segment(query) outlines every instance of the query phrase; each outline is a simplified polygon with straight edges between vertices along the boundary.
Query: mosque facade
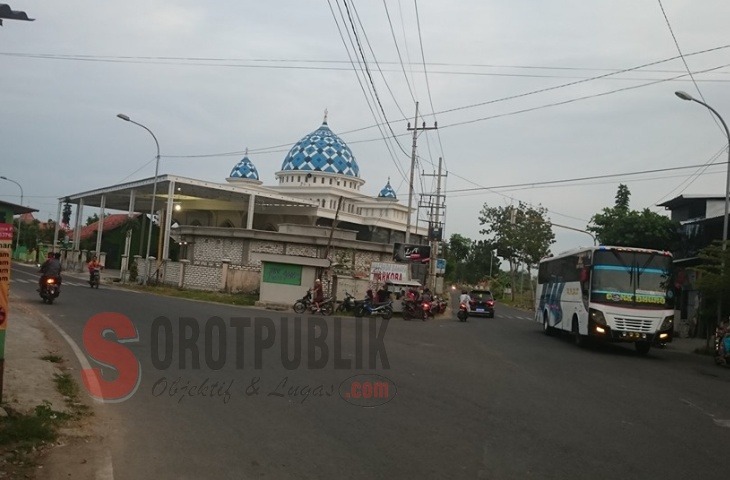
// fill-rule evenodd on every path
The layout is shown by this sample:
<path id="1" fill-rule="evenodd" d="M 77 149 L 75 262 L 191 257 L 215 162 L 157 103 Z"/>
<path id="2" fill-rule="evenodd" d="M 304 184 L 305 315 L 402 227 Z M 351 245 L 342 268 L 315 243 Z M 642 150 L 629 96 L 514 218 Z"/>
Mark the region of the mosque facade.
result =
<path id="1" fill-rule="evenodd" d="M 331 227 L 336 220 L 338 229 L 357 231 L 356 240 L 383 243 L 404 242 L 408 219 L 408 207 L 400 203 L 389 179 L 375 197 L 361 191 L 366 182 L 360 175 L 360 168 L 350 147 L 331 130 L 326 119 L 317 129 L 305 136 L 292 147 L 282 162 L 281 169 L 275 173 L 276 185 L 264 186 L 254 163 L 247 153 L 232 169 L 226 181 L 230 184 L 260 191 L 262 193 L 271 192 L 313 203 L 317 213 L 307 212 L 295 218 L 275 215 L 259 219 L 254 228 L 272 231 L 278 229 L 278 225 L 284 223 L 306 224 L 322 227 Z M 411 240 L 418 244 L 422 235 L 414 223 L 411 232 Z"/>

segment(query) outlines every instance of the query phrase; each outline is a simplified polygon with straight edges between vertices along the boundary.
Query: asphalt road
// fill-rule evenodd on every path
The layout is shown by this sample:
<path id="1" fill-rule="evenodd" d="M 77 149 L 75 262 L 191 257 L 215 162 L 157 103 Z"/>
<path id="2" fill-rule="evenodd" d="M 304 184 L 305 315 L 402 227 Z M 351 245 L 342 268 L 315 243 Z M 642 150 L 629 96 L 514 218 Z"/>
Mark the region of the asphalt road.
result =
<path id="1" fill-rule="evenodd" d="M 356 360 L 358 335 L 354 318 L 341 319 L 340 341 L 333 338 L 337 319 L 318 317 L 327 324 L 329 359 L 324 369 L 307 368 L 308 332 L 303 330 L 303 365 L 290 371 L 282 365 L 280 317 L 288 317 L 290 348 L 294 341 L 292 312 L 277 312 L 168 298 L 108 287 L 94 290 L 69 277 L 56 304 L 43 305 L 35 292 L 35 271 L 17 266 L 13 276 L 13 294 L 37 299 L 38 310 L 58 324 L 80 346 L 85 322 L 99 312 L 118 312 L 131 319 L 140 340 L 123 344 L 137 357 L 142 371 L 138 390 L 126 401 L 100 405 L 97 415 L 112 431 L 111 450 L 115 479 L 380 478 L 589 479 L 647 479 L 725 478 L 730 436 L 730 370 L 715 366 L 709 358 L 670 350 L 654 350 L 646 357 L 637 356 L 630 346 L 612 345 L 578 349 L 567 339 L 547 337 L 527 313 L 497 305 L 495 319 L 471 318 L 464 324 L 450 318 L 407 322 L 397 318 L 375 325 L 382 335 L 388 368 L 380 355 L 376 369 L 368 369 L 369 336 L 367 322 L 362 335 L 365 368 L 335 368 L 335 351 L 340 347 L 342 360 Z M 389 403 L 366 409 L 346 401 L 339 395 L 342 382 L 357 373 L 380 374 L 390 380 Z M 261 353 L 261 368 L 255 368 L 255 328 L 247 328 L 242 342 L 229 322 L 236 317 L 269 318 L 277 328 L 275 344 Z M 198 355 L 186 352 L 184 369 L 180 359 L 181 325 L 198 325 L 201 337 L 219 338 L 221 329 L 226 335 L 226 358 L 219 363 L 220 350 L 197 341 Z M 169 319 L 174 339 L 173 356 L 166 356 L 162 336 L 153 336 L 152 322 L 161 315 Z M 169 392 L 172 382 L 179 377 L 178 385 L 197 386 L 195 395 Z M 216 394 L 200 395 L 202 383 L 218 383 Z M 152 338 L 158 338 L 157 359 L 171 361 L 165 369 L 153 357 Z M 307 385 L 311 394 L 305 397 L 289 387 Z M 104 367 L 105 379 L 115 379 L 115 372 Z M 200 368 L 192 368 L 192 356 L 200 359 Z"/>

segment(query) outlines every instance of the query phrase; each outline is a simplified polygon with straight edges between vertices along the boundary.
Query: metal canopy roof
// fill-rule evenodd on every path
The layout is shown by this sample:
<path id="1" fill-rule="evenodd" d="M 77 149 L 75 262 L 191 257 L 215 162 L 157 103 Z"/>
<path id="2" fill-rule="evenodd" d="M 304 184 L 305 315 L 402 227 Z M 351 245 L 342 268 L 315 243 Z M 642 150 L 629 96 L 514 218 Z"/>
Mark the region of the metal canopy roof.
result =
<path id="1" fill-rule="evenodd" d="M 172 201 L 183 204 L 187 210 L 239 210 L 247 206 L 251 195 L 256 195 L 255 207 L 307 207 L 314 208 L 318 206 L 313 202 L 271 192 L 263 188 L 243 185 L 229 185 L 197 180 L 168 174 L 157 176 L 156 206 L 162 207 L 167 200 L 170 184 L 174 181 L 175 189 Z M 67 202 L 78 205 L 82 198 L 84 206 L 101 207 L 101 197 L 105 195 L 105 209 L 128 211 L 131 192 L 135 192 L 134 212 L 149 212 L 155 180 L 153 176 L 145 179 L 96 189 L 58 198 L 60 202 Z"/>
<path id="2" fill-rule="evenodd" d="M 3 201 L 0 201 L 0 209 L 7 210 L 12 210 L 13 215 L 23 214 L 27 213 L 38 212 L 38 210 L 33 208 L 27 207 L 12 203 Z"/>

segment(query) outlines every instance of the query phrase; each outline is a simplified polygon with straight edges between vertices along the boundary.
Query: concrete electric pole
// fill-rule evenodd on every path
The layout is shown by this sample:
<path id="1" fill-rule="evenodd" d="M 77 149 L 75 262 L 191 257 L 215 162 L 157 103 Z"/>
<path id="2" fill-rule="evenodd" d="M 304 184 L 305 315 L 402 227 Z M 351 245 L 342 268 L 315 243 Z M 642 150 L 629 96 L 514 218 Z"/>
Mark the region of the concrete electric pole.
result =
<path id="1" fill-rule="evenodd" d="M 407 130 L 413 132 L 412 152 L 410 169 L 409 188 L 407 223 L 405 235 L 405 241 L 406 245 L 410 242 L 410 238 L 412 210 L 414 187 L 414 175 L 417 145 L 418 131 L 433 130 L 437 129 L 437 125 L 435 122 L 433 127 L 427 127 L 424 121 L 421 127 L 417 127 L 418 119 L 418 102 L 416 102 L 416 111 L 414 119 L 414 124 L 413 129 L 409 122 Z"/>

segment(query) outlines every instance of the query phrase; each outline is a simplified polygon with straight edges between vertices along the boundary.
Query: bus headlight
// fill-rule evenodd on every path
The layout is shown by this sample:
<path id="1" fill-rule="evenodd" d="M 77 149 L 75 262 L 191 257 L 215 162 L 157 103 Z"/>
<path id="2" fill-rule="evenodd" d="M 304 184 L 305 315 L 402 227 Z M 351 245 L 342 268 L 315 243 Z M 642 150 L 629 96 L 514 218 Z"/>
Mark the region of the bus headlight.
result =
<path id="1" fill-rule="evenodd" d="M 606 326 L 607 324 L 606 320 L 603 313 L 600 311 L 594 309 L 590 309 L 589 312 L 590 319 L 596 324 Z"/>
<path id="2" fill-rule="evenodd" d="M 674 316 L 675 315 L 671 315 L 666 317 L 665 317 L 660 327 L 660 330 L 665 330 L 669 329 L 673 326 Z"/>

